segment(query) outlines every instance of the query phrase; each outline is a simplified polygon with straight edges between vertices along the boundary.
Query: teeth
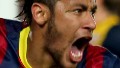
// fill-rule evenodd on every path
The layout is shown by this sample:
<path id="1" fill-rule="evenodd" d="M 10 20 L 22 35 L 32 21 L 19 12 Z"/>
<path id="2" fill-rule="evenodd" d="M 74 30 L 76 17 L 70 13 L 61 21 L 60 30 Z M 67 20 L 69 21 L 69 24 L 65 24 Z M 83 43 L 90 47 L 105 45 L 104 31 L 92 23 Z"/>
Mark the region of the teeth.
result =
<path id="1" fill-rule="evenodd" d="M 71 51 L 72 56 L 75 58 L 80 58 L 78 57 L 82 56 L 82 53 L 79 52 L 75 53 Z"/>

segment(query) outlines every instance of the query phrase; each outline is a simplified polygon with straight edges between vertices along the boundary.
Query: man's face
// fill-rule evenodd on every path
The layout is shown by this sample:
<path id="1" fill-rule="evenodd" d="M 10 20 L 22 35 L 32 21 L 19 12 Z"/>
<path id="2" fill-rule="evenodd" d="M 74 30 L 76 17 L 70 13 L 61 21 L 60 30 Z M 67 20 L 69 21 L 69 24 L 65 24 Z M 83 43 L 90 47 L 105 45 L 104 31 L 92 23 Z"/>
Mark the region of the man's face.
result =
<path id="1" fill-rule="evenodd" d="M 48 23 L 48 27 L 46 41 L 46 47 L 52 56 L 54 60 L 55 61 L 56 61 L 58 65 L 59 65 L 63 68 L 63 67 L 68 68 L 75 68 L 78 62 L 80 62 L 82 58 L 84 49 L 88 45 L 90 40 L 91 40 L 92 36 L 92 31 L 95 29 L 96 25 L 94 19 L 93 14 L 95 10 L 95 0 L 61 0 L 57 2 L 55 6 L 55 13 L 54 11 L 55 17 L 54 15 L 54 20 L 50 20 L 52 21 Z"/>

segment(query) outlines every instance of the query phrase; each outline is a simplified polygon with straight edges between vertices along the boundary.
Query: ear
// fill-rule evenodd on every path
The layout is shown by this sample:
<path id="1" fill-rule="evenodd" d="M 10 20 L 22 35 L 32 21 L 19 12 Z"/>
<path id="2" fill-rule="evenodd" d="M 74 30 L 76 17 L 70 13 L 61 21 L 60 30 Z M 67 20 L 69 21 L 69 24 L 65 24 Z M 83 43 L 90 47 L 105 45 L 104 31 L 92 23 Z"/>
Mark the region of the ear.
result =
<path id="1" fill-rule="evenodd" d="M 35 22 L 40 25 L 44 25 L 46 22 L 50 17 L 50 12 L 48 7 L 42 4 L 38 3 L 33 3 L 32 7 L 31 8 L 32 16 Z"/>

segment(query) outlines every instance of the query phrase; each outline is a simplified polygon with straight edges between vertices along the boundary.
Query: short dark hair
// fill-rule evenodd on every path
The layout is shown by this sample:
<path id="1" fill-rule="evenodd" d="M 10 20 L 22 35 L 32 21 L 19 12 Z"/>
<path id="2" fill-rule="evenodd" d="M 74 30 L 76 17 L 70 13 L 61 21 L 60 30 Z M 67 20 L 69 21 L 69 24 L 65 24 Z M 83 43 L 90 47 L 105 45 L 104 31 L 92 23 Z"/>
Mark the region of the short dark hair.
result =
<path id="1" fill-rule="evenodd" d="M 44 4 L 47 6 L 48 6 L 49 10 L 50 9 L 52 15 L 54 12 L 54 7 L 56 3 L 57 0 L 18 0 L 18 3 L 19 1 L 21 6 L 22 4 L 21 8 L 22 6 L 22 11 L 20 13 L 17 17 L 21 18 L 22 16 L 22 19 L 24 15 L 24 20 L 25 20 L 30 24 L 32 22 L 32 18 L 31 7 L 34 2 L 36 2 Z"/>

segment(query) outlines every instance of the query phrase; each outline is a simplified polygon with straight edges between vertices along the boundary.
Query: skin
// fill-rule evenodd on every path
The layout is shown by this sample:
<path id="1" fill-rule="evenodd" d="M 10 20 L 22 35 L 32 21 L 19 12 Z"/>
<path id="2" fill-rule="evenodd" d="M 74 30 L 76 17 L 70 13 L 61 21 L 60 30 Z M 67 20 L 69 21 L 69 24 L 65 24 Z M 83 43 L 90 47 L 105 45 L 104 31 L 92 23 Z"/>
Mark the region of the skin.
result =
<path id="1" fill-rule="evenodd" d="M 56 3 L 55 8 L 54 16 L 51 15 L 50 12 L 49 8 L 43 4 L 35 3 L 32 6 L 31 11 L 33 16 L 33 20 L 31 26 L 30 25 L 31 30 L 30 33 L 31 33 L 28 38 L 28 44 L 27 55 L 27 59 L 30 65 L 34 68 L 74 68 L 77 66 L 78 62 L 72 62 L 74 61 L 70 60 L 70 56 L 69 53 L 72 47 L 73 47 L 73 43 L 77 40 L 81 38 L 83 38 L 87 40 L 90 40 L 92 37 L 92 32 L 95 28 L 96 26 L 93 15 L 92 14 L 95 4 L 94 0 L 61 0 Z M 83 46 L 79 49 L 83 51 L 85 48 L 89 43 L 89 41 L 88 41 L 82 45 L 79 46 Z"/>

